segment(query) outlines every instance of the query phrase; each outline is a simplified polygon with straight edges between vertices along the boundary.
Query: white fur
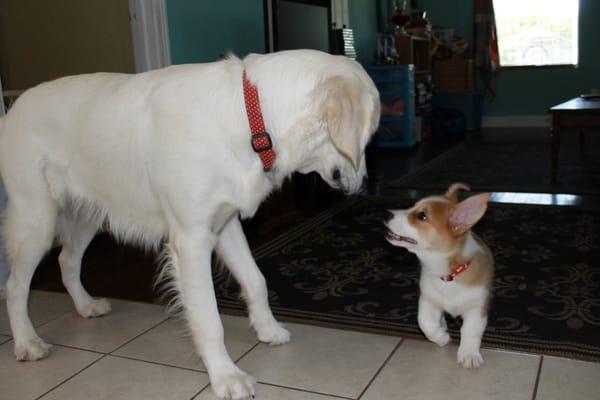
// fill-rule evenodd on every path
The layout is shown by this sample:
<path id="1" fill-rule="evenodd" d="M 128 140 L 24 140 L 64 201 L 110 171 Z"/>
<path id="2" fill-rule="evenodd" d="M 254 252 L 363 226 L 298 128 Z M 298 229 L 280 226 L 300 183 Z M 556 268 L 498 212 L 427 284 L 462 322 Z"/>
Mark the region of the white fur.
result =
<path id="1" fill-rule="evenodd" d="M 287 343 L 291 336 L 274 318 L 268 305 L 266 283 L 253 259 L 239 221 L 254 214 L 262 200 L 295 171 L 316 171 L 332 186 L 350 193 L 359 190 L 366 174 L 364 149 L 379 120 L 379 97 L 373 83 L 359 64 L 347 58 L 306 50 L 231 58 L 216 63 L 176 66 L 136 75 L 102 73 L 69 77 L 39 85 L 23 94 L 4 118 L 0 119 L 0 170 L 9 196 L 4 225 L 5 244 L 11 269 L 7 290 L 7 301 L 17 360 L 35 360 L 47 355 L 48 347 L 37 335 L 27 315 L 28 288 L 36 266 L 56 235 L 64 246 L 59 259 L 65 285 L 82 317 L 95 317 L 111 311 L 108 302 L 91 298 L 80 283 L 81 256 L 100 225 L 105 223 L 119 239 L 153 248 L 165 241 L 166 274 L 174 278 L 171 286 L 188 322 L 194 342 L 208 370 L 213 390 L 220 398 L 244 398 L 254 394 L 254 380 L 234 365 L 226 350 L 211 277 L 211 253 L 215 248 L 240 284 L 250 318 L 260 340 L 273 344 Z M 274 171 L 265 174 L 259 158 L 252 150 L 242 91 L 243 69 L 259 91 L 266 128 L 271 135 L 277 157 Z M 342 172 L 339 181 L 331 176 L 335 168 Z"/>
<path id="2" fill-rule="evenodd" d="M 419 326 L 427 338 L 440 346 L 445 346 L 450 340 L 444 314 L 445 311 L 454 317 L 461 316 L 463 320 L 460 345 L 458 351 L 457 360 L 460 365 L 466 368 L 478 368 L 484 363 L 480 351 L 481 339 L 487 324 L 487 316 L 481 312 L 489 295 L 489 287 L 469 286 L 463 286 L 455 281 L 445 281 L 440 278 L 449 274 L 448 267 L 450 258 L 457 255 L 455 248 L 440 249 L 430 245 L 431 237 L 425 237 L 409 223 L 407 217 L 410 210 L 394 210 L 392 219 L 385 224 L 395 234 L 412 238 L 417 240 L 417 245 L 388 239 L 393 245 L 405 247 L 419 258 L 421 264 L 420 287 L 420 293 L 418 309 L 418 320 Z M 472 233 L 468 230 L 464 246 L 458 255 L 460 259 L 468 260 L 476 253 L 483 253 L 487 251 L 475 240 Z M 443 197 L 431 196 L 416 203 L 415 209 L 428 201 L 449 201 Z"/>
<path id="3" fill-rule="evenodd" d="M 420 327 L 429 340 L 442 346 L 448 343 L 450 339 L 442 312 L 446 312 L 455 317 L 460 316 L 464 319 L 461 329 L 461 339 L 457 359 L 459 364 L 467 368 L 477 368 L 483 364 L 483 359 L 479 350 L 482 336 L 487 324 L 487 317 L 482 314 L 482 308 L 489 294 L 488 287 L 466 287 L 459 284 L 455 281 L 446 282 L 439 278 L 448 274 L 448 262 L 449 254 L 432 255 L 434 254 L 418 254 L 421 261 L 422 269 L 420 280 L 420 292 L 418 318 Z M 461 257 L 468 260 L 471 255 L 478 251 L 484 251 L 473 238 L 471 232 L 468 232 L 467 244 Z"/>

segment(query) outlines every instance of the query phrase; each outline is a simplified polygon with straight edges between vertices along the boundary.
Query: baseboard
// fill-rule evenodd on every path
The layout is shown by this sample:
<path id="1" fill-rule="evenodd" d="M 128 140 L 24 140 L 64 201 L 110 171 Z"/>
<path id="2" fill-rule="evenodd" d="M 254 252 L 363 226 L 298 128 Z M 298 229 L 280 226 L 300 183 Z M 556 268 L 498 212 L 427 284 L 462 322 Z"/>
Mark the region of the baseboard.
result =
<path id="1" fill-rule="evenodd" d="M 519 127 L 545 127 L 549 128 L 551 124 L 551 119 L 549 115 L 524 115 L 522 116 L 490 116 L 482 118 L 482 128 L 496 128 Z"/>

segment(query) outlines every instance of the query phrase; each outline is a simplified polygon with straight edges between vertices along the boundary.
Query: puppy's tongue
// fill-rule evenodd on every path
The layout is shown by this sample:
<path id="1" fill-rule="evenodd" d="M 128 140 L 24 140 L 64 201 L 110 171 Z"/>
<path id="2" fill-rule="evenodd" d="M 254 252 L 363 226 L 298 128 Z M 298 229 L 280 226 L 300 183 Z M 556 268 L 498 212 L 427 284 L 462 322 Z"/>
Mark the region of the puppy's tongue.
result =
<path id="1" fill-rule="evenodd" d="M 394 232 L 388 231 L 387 233 L 387 237 L 392 240 L 397 241 L 402 241 L 415 245 L 417 244 L 417 241 L 409 237 L 407 237 L 395 234 Z"/>

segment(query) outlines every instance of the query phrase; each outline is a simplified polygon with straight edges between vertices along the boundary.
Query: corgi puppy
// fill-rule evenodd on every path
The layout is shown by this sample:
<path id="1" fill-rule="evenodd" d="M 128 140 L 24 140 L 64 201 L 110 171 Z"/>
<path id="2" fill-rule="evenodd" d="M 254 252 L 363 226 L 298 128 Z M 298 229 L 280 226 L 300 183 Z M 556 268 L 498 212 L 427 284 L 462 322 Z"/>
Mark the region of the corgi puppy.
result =
<path id="1" fill-rule="evenodd" d="M 466 368 L 479 368 L 483 363 L 480 348 L 482 336 L 486 327 L 493 275 L 493 258 L 489 249 L 482 240 L 470 230 L 485 213 L 489 197 L 488 193 L 472 196 L 458 203 L 458 193 L 459 189 L 470 190 L 467 186 L 461 183 L 454 183 L 443 196 L 431 196 L 418 201 L 412 208 L 405 210 L 393 210 L 391 219 L 386 222 L 388 230 L 386 238 L 392 245 L 402 247 L 415 254 L 421 262 L 420 293 L 418 308 L 418 322 L 420 328 L 428 339 L 440 346 L 444 346 L 450 341 L 445 318 L 443 313 L 446 312 L 455 317 L 460 316 L 463 320 L 457 358 L 458 364 Z"/>

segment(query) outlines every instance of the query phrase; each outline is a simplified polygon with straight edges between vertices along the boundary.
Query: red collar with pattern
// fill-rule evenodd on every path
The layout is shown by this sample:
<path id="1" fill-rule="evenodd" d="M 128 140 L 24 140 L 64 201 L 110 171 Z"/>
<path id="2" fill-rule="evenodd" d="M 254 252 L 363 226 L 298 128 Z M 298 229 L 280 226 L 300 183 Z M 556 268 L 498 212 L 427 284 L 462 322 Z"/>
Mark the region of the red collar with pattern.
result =
<path id="1" fill-rule="evenodd" d="M 467 262 L 459 264 L 453 268 L 453 269 L 450 274 L 440 277 L 441 281 L 449 282 L 454 280 L 456 276 L 468 269 L 469 265 L 470 265 L 471 261 L 467 261 Z"/>
<path id="2" fill-rule="evenodd" d="M 267 172 L 271 170 L 276 158 L 276 154 L 273 149 L 270 135 L 266 131 L 260 105 L 260 101 L 257 88 L 248 79 L 245 70 L 243 73 L 243 87 L 245 106 L 251 132 L 251 144 L 253 149 L 259 156 L 262 162 L 264 170 Z"/>

